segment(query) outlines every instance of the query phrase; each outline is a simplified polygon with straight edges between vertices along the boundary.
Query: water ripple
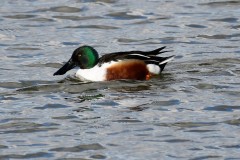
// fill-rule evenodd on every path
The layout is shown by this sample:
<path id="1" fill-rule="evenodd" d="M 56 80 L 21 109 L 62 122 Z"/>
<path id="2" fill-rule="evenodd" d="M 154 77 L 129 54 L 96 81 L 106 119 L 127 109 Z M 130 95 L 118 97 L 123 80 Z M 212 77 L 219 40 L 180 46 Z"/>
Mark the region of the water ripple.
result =
<path id="1" fill-rule="evenodd" d="M 20 154 L 6 154 L 0 155 L 0 159 L 27 159 L 31 158 L 29 159 L 34 158 L 48 158 L 55 157 L 52 155 L 54 155 L 53 153 L 41 152 L 36 152 L 36 153 Z"/>
<path id="2" fill-rule="evenodd" d="M 101 29 L 106 30 L 115 29 L 119 29 L 119 27 L 114 26 L 100 25 L 80 25 L 76 26 L 67 26 L 63 28 L 79 28 L 94 29 Z"/>
<path id="3" fill-rule="evenodd" d="M 127 12 L 117 12 L 113 13 L 110 13 L 105 16 L 108 16 L 118 20 L 125 20 L 140 19 L 145 19 L 146 17 L 142 15 L 138 15 L 133 13 Z"/>
<path id="4" fill-rule="evenodd" d="M 89 150 L 102 150 L 106 148 L 101 145 L 97 143 L 94 144 L 78 145 L 79 146 L 69 147 L 63 147 L 51 149 L 50 151 L 63 152 L 81 152 Z"/>
<path id="5" fill-rule="evenodd" d="M 222 1 L 216 2 L 211 2 L 205 3 L 201 3 L 201 5 L 207 5 L 213 7 L 221 7 L 232 6 L 236 6 L 240 5 L 240 2 L 239 1 L 235 1 L 234 0 L 230 1 L 224 1 L 220 2 Z"/>
<path id="6" fill-rule="evenodd" d="M 33 18 L 37 16 L 35 15 L 31 15 L 17 14 L 19 15 L 14 15 L 4 16 L 5 18 L 14 19 L 24 19 Z"/>
<path id="7" fill-rule="evenodd" d="M 62 6 L 59 6 L 55 7 L 51 7 L 46 9 L 45 7 L 45 9 L 41 9 L 33 11 L 31 12 L 43 12 L 50 11 L 54 12 L 69 13 L 77 13 L 83 10 L 81 9 L 76 7 Z"/>
<path id="8" fill-rule="evenodd" d="M 220 105 L 212 107 L 207 107 L 203 110 L 216 111 L 226 111 L 231 112 L 235 110 L 240 110 L 240 106 L 236 106 L 226 105 Z"/>
<path id="9" fill-rule="evenodd" d="M 210 21 L 217 21 L 222 22 L 235 23 L 238 21 L 238 18 L 233 18 L 232 17 L 228 18 L 216 19 L 210 19 Z"/>
<path id="10" fill-rule="evenodd" d="M 79 16 L 53 16 L 53 18 L 62 19 L 70 20 L 77 21 L 88 20 L 97 19 L 101 19 L 104 17 L 98 16 L 81 16 L 83 17 Z"/>

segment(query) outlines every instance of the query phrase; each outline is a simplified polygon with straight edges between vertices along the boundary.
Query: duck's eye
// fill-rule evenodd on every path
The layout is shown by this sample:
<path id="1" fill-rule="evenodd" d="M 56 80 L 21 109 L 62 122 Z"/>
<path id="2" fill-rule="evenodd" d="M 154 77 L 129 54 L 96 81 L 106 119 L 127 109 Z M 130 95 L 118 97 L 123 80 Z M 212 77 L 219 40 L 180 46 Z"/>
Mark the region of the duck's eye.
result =
<path id="1" fill-rule="evenodd" d="M 79 53 L 77 57 L 80 62 L 82 55 L 80 54 Z"/>

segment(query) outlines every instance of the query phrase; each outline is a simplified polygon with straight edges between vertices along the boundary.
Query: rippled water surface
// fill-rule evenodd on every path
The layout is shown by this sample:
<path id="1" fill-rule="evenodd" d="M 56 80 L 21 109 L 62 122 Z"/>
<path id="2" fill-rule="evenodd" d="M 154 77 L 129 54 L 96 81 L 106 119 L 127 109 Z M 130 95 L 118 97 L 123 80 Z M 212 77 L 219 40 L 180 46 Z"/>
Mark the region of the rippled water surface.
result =
<path id="1" fill-rule="evenodd" d="M 197 0 L 193 1 L 177 0 L 169 1 L 161 0 L 133 0 L 129 1 L 121 0 L 60 0 L 56 1 L 36 0 L 0 0 L 0 7 L 0 112 L 0 159 L 96 159 L 184 159 L 198 160 L 209 159 L 222 159 L 229 160 L 240 159 L 240 48 L 239 44 L 240 36 L 240 0 Z M 165 46 L 172 52 L 163 53 L 167 56 L 176 55 L 175 59 L 167 65 L 163 74 L 148 81 L 117 81 L 94 83 L 80 81 L 74 78 L 74 70 L 63 76 L 51 76 L 61 65 L 68 60 L 73 50 L 79 46 L 88 44 L 95 47 L 101 55 L 112 52 L 132 50 L 150 50 Z"/>

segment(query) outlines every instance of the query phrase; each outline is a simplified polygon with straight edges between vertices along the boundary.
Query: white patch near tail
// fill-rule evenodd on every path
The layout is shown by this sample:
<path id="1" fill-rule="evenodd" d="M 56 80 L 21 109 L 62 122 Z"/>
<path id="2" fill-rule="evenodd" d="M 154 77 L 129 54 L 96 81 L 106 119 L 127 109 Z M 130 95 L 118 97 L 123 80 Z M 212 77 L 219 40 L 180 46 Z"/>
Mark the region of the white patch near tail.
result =
<path id="1" fill-rule="evenodd" d="M 159 74 L 161 70 L 159 66 L 154 64 L 149 64 L 147 65 L 148 71 L 152 74 Z"/>

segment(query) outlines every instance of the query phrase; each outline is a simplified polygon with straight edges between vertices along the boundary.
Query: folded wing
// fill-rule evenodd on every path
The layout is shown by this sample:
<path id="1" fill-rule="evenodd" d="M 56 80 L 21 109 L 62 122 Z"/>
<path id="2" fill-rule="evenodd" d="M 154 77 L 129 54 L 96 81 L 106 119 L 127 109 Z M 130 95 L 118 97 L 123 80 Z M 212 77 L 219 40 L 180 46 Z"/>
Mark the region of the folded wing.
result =
<path id="1" fill-rule="evenodd" d="M 104 63 L 110 62 L 112 61 L 116 61 L 128 59 L 135 59 L 144 61 L 147 65 L 149 64 L 158 66 L 160 68 L 160 72 L 162 72 L 165 66 L 169 61 L 173 59 L 174 56 L 163 57 L 157 56 L 157 55 L 170 51 L 163 51 L 164 48 L 166 48 L 166 46 L 150 51 L 146 52 L 142 51 L 136 51 L 118 52 L 112 53 L 104 55 L 99 59 L 98 65 L 100 66 Z"/>

